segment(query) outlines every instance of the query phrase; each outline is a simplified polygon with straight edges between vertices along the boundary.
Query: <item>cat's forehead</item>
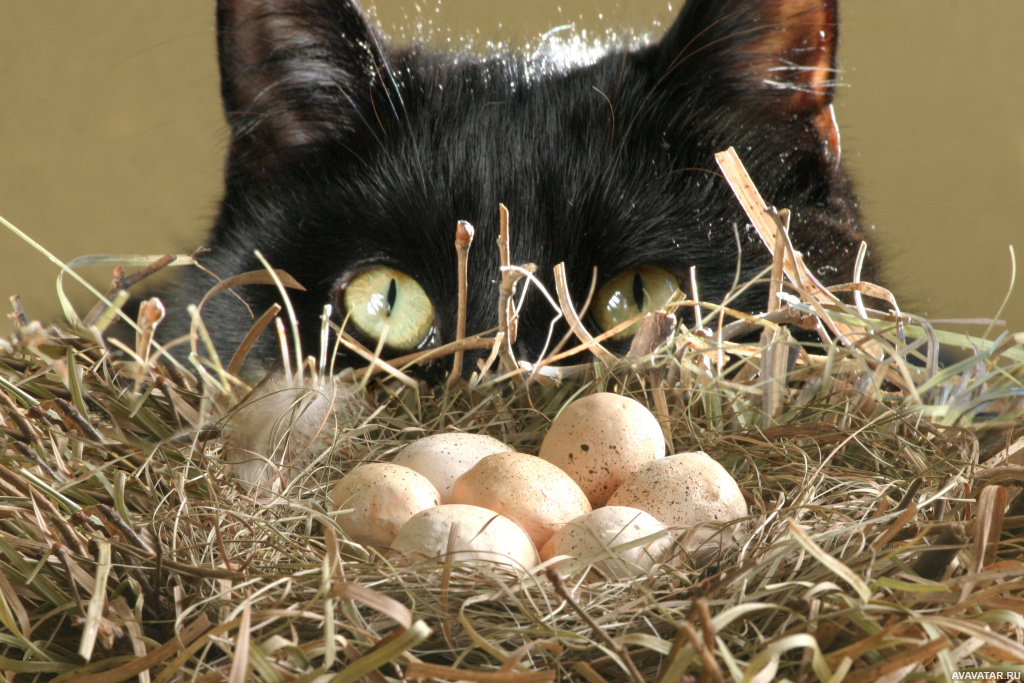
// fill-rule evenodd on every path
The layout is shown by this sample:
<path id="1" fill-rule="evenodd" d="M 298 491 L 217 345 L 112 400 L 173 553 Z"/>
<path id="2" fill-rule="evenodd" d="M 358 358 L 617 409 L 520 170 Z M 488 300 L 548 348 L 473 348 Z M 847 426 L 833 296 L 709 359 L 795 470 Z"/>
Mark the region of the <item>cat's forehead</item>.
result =
<path id="1" fill-rule="evenodd" d="M 602 169 L 632 164 L 642 157 L 645 163 L 671 164 L 686 156 L 687 145 L 679 143 L 679 138 L 696 134 L 692 127 L 672 129 L 673 113 L 660 109 L 647 76 L 636 74 L 616 55 L 607 55 L 600 61 L 580 67 L 501 59 L 408 70 L 390 95 L 377 97 L 373 108 L 380 134 L 365 138 L 378 164 L 398 167 L 406 163 L 432 169 L 428 181 L 443 183 L 458 180 L 460 187 L 488 182 L 503 184 L 528 182 L 545 173 L 561 175 L 542 179 L 547 182 L 557 182 L 567 190 L 584 181 L 594 182 L 593 176 L 607 175 Z M 665 132 L 651 135 L 656 128 Z"/>

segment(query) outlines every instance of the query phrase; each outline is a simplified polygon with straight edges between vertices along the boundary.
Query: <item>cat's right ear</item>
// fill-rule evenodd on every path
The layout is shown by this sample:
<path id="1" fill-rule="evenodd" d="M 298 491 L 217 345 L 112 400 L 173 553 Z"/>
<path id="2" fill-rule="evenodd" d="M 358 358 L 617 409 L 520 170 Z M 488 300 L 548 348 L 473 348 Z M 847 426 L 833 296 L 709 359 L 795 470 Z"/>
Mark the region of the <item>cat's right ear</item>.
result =
<path id="1" fill-rule="evenodd" d="M 758 115 L 774 113 L 787 122 L 807 123 L 820 140 L 825 157 L 835 165 L 840 160 L 839 137 L 831 105 L 834 98 L 838 36 L 838 0 L 687 0 L 677 19 L 658 46 L 663 59 L 664 83 L 687 87 L 706 86 L 711 93 L 732 92 L 749 105 L 749 111 Z"/>
<path id="2" fill-rule="evenodd" d="M 354 0 L 217 0 L 217 24 L 222 96 L 231 135 L 230 161 L 258 171 L 276 158 L 329 139 L 343 139 L 374 118 L 371 91 L 374 79 L 386 67 L 381 42 Z"/>

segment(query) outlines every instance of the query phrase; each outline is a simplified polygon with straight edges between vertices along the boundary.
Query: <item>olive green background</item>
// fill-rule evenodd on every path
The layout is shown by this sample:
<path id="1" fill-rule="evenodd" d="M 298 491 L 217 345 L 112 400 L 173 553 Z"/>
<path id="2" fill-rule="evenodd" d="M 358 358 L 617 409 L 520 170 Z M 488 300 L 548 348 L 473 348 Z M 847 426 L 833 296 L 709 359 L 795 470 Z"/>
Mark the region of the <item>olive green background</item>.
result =
<path id="1" fill-rule="evenodd" d="M 226 132 L 220 111 L 211 0 L 0 0 L 0 213 L 64 260 L 97 252 L 140 253 L 188 252 L 200 242 L 216 210 Z M 888 259 L 886 282 L 899 292 L 905 308 L 945 319 L 994 317 L 1010 286 L 1010 244 L 1017 247 L 1024 279 L 1024 3 L 1016 0 L 847 0 L 842 6 L 841 81 L 837 109 L 846 160 L 858 182 L 868 224 L 873 226 Z M 480 2 L 476 0 L 381 1 L 371 7 L 387 34 L 402 42 L 421 37 L 439 46 L 472 43 L 534 44 L 545 30 L 570 23 L 589 38 L 606 39 L 608 28 L 658 36 L 680 5 L 638 0 Z M 59 315 L 54 285 L 57 268 L 0 226 L 0 308 L 7 312 L 6 296 L 19 292 L 30 317 L 51 321 Z M 1004 315 L 1013 330 L 1024 330 L 1024 283 L 1020 281 Z M 105 288 L 109 271 L 90 274 Z M 0 317 L 0 335 L 12 329 L 5 315 Z"/>

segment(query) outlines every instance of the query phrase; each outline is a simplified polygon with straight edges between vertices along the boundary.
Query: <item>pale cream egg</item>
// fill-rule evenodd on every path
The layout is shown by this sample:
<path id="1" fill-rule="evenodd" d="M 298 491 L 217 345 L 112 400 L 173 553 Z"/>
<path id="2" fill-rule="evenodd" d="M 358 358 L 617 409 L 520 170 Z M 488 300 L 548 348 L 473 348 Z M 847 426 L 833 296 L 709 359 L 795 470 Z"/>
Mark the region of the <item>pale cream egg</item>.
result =
<path id="1" fill-rule="evenodd" d="M 489 561 L 508 564 L 521 569 L 528 569 L 538 564 L 539 558 L 533 542 L 521 527 L 511 520 L 489 509 L 476 506 L 459 504 L 447 504 L 426 509 L 415 515 L 402 527 L 391 546 L 392 556 L 397 555 L 411 561 L 441 557 L 447 552 L 451 542 L 451 561 Z"/>
<path id="2" fill-rule="evenodd" d="M 673 542 L 665 525 L 648 513 L 636 508 L 621 506 L 605 506 L 573 520 L 559 529 L 541 549 L 541 560 L 545 561 L 559 555 L 565 555 L 593 565 L 606 577 L 617 579 L 646 574 L 665 557 Z"/>
<path id="3" fill-rule="evenodd" d="M 520 453 L 508 452 L 488 455 L 455 481 L 452 492 L 451 502 L 485 507 L 505 515 L 520 524 L 538 547 L 542 546 L 560 526 L 591 510 L 591 506 L 583 492 L 565 472 L 548 462 L 537 457 Z"/>
<path id="4" fill-rule="evenodd" d="M 510 447 L 501 441 L 490 436 L 457 432 L 435 434 L 421 438 L 403 448 L 393 459 L 394 463 L 408 467 L 422 474 L 434 484 L 440 495 L 442 504 L 451 502 L 451 490 L 455 480 L 483 458 L 491 454 L 511 451 Z"/>

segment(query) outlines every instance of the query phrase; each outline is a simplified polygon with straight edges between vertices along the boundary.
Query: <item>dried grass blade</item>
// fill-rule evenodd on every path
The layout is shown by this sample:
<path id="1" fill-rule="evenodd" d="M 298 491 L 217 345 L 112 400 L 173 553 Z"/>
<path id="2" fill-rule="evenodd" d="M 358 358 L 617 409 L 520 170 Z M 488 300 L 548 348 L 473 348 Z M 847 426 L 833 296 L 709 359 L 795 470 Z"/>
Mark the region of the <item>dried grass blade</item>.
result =
<path id="1" fill-rule="evenodd" d="M 130 255 L 107 253 L 100 253 L 81 256 L 68 261 L 67 268 L 74 269 L 85 267 L 93 267 L 114 268 L 118 266 L 127 267 L 137 267 L 151 271 L 161 270 L 166 267 L 178 267 L 195 265 L 195 261 L 192 257 L 174 254 Z M 130 275 L 129 286 L 141 279 Z"/>
<path id="2" fill-rule="evenodd" d="M 761 379 L 763 422 L 764 429 L 771 427 L 784 408 L 787 389 L 787 375 L 791 336 L 786 329 L 781 327 L 770 330 L 766 328 L 761 337 Z"/>
<path id="3" fill-rule="evenodd" d="M 70 273 L 72 277 L 82 285 L 99 300 L 105 300 L 103 294 L 77 273 L 41 245 L 0 215 L 0 223 L 26 243 L 28 244 L 61 269 L 57 279 L 57 296 L 66 320 L 73 325 L 78 323 L 79 319 L 70 300 L 64 291 L 63 282 L 64 273 Z"/>
<path id="4" fill-rule="evenodd" d="M 289 683 L 289 679 L 285 677 L 274 662 L 261 647 L 257 647 L 249 649 L 249 661 L 252 667 L 251 674 L 249 680 L 258 679 L 266 683 Z"/>
<path id="5" fill-rule="evenodd" d="M 193 353 L 197 353 L 196 342 L 200 315 L 205 304 L 212 298 L 222 292 L 236 287 L 254 285 L 276 285 L 283 294 L 286 288 L 305 291 L 304 287 L 284 270 L 272 269 L 268 267 L 264 270 L 250 271 L 233 276 L 220 281 L 208 290 L 195 308 L 195 313 L 192 318 L 192 325 L 190 335 Z"/>
<path id="6" fill-rule="evenodd" d="M 142 657 L 146 655 L 146 645 L 144 641 L 144 633 L 142 625 L 123 597 L 118 597 L 110 602 L 110 607 L 125 626 L 128 632 L 128 636 L 132 646 L 132 650 L 136 657 Z M 149 671 L 143 671 L 138 674 L 139 683 L 150 683 L 151 679 Z"/>
<path id="7" fill-rule="evenodd" d="M 884 532 L 875 539 L 870 545 L 873 552 L 879 552 L 893 538 L 901 531 L 902 531 L 911 520 L 915 518 L 918 512 L 918 506 L 914 503 L 910 503 L 894 522 L 887 527 Z"/>
<path id="8" fill-rule="evenodd" d="M 378 368 L 398 380 L 411 389 L 418 390 L 418 385 L 410 376 L 402 372 L 386 361 L 380 358 L 378 354 L 370 351 L 365 347 L 354 340 L 344 333 L 340 333 L 338 338 L 342 346 L 358 355 L 371 364 L 372 367 Z M 370 376 L 367 374 L 362 377 L 365 379 Z"/>
<path id="9" fill-rule="evenodd" d="M 811 540 L 795 521 L 791 519 L 788 522 L 789 530 L 798 543 L 827 568 L 845 581 L 856 591 L 862 602 L 866 603 L 870 600 L 871 592 L 867 585 L 843 563 L 827 553 Z"/>
<path id="10" fill-rule="evenodd" d="M 388 642 L 352 662 L 344 669 L 331 679 L 331 683 L 354 683 L 379 668 L 395 660 L 432 635 L 433 631 L 422 621 L 417 620 L 405 632 Z"/>
<path id="11" fill-rule="evenodd" d="M 387 616 L 406 629 L 412 628 L 413 622 L 412 614 L 409 609 L 396 600 L 370 588 L 354 583 L 345 581 L 337 583 L 332 590 L 334 597 L 341 599 L 351 599 L 379 612 Z"/>
<path id="12" fill-rule="evenodd" d="M 406 668 L 406 678 L 437 678 L 476 683 L 544 683 L 555 680 L 556 673 L 551 671 L 527 672 L 482 672 L 420 662 L 414 662 Z"/>
<path id="13" fill-rule="evenodd" d="M 609 681 L 598 673 L 589 662 L 583 661 L 578 661 L 573 663 L 572 669 L 582 676 L 590 683 L 609 683 Z M 668 679 L 666 683 L 677 681 L 683 679 Z"/>
<path id="14" fill-rule="evenodd" d="M 1006 661 L 1018 663 L 1024 662 L 1024 645 L 979 623 L 969 620 L 952 618 L 940 616 L 927 616 L 919 618 L 921 624 L 932 624 L 941 628 L 947 632 L 957 632 L 980 639 L 990 648 L 998 652 L 998 656 L 1003 657 Z"/>
<path id="15" fill-rule="evenodd" d="M 826 661 L 832 666 L 836 666 L 845 658 L 852 660 L 858 659 L 865 654 L 887 643 L 887 639 L 891 638 L 893 633 L 900 624 L 893 624 L 873 634 L 865 637 L 852 644 L 829 653 L 826 657 Z"/>
<path id="16" fill-rule="evenodd" d="M 251 633 L 251 610 L 250 601 L 247 596 L 243 602 L 238 632 L 235 643 L 235 649 L 228 678 L 228 683 L 244 683 L 249 665 L 249 653 Z"/>
<path id="17" fill-rule="evenodd" d="M 981 489 L 976 510 L 974 529 L 974 544 L 971 565 L 969 569 L 970 574 L 979 574 L 987 566 L 998 560 L 994 549 L 998 547 L 1003 525 L 1003 518 L 1007 495 L 1004 487 L 996 485 L 988 485 Z M 974 581 L 967 581 L 961 591 L 960 602 L 965 601 L 977 585 Z"/>
<path id="18" fill-rule="evenodd" d="M 678 624 L 678 632 L 667 655 L 656 683 L 671 683 L 682 680 L 683 676 L 690 666 L 695 651 L 700 655 L 705 664 L 705 671 L 711 672 L 707 665 L 709 659 L 714 665 L 715 670 L 719 670 L 705 643 L 701 641 L 692 625 L 686 620 Z M 681 656 L 683 646 L 688 644 L 690 648 L 689 656 Z"/>
<path id="19" fill-rule="evenodd" d="M 69 345 L 66 360 L 68 364 L 67 385 L 72 397 L 72 401 L 78 412 L 80 417 L 88 412 L 85 400 L 86 391 L 83 386 L 83 381 L 82 368 L 75 360 L 75 355 L 73 349 Z M 82 422 L 88 422 L 83 419 Z"/>
<path id="20" fill-rule="evenodd" d="M 83 674 L 76 669 L 68 672 L 55 679 L 53 683 L 72 680 L 76 683 L 119 683 L 150 669 L 166 660 L 184 648 L 187 648 L 210 628 L 210 623 L 206 615 L 202 615 L 185 627 L 169 640 L 146 655 L 114 669 L 99 673 Z M 157 683 L 165 683 L 180 668 L 180 662 L 170 664 L 157 680 Z"/>
<path id="21" fill-rule="evenodd" d="M 539 641 L 528 641 L 515 650 L 505 662 L 499 667 L 499 672 L 507 673 L 513 671 L 519 664 L 524 656 L 533 649 L 539 646 L 559 656 L 563 654 L 564 648 L 554 640 L 543 640 Z"/>
<path id="22" fill-rule="evenodd" d="M 595 638 L 604 642 L 609 652 L 634 683 L 643 683 L 644 678 L 637 668 L 625 644 L 616 641 L 575 599 L 557 570 L 549 567 L 544 572 L 553 586 L 555 591 L 592 631 Z"/>
<path id="23" fill-rule="evenodd" d="M 782 290 L 786 258 L 789 254 L 787 235 L 790 227 L 791 214 L 788 210 L 784 209 L 778 213 L 780 221 L 779 230 L 776 236 L 775 241 L 770 279 L 769 294 L 766 311 L 769 315 L 779 310 L 781 303 L 778 295 Z"/>
<path id="24" fill-rule="evenodd" d="M 1024 438 L 1021 438 L 1008 445 L 991 458 L 985 462 L 986 466 L 993 468 L 1006 462 L 1019 465 L 1024 466 Z"/>
<path id="25" fill-rule="evenodd" d="M 811 634 L 798 634 L 784 637 L 767 644 L 765 648 L 750 660 L 749 667 L 743 679 L 749 681 L 769 681 L 774 680 L 779 660 L 784 653 L 793 649 L 804 649 L 811 652 L 812 666 L 820 681 L 830 681 L 833 675 L 821 651 L 817 640 Z"/>
<path id="26" fill-rule="evenodd" d="M 0 656 L 0 672 L 6 673 L 8 672 L 30 674 L 58 674 L 65 673 L 75 668 L 73 664 L 62 662 L 40 661 L 24 661 Z"/>
<path id="27" fill-rule="evenodd" d="M 459 608 L 459 621 L 466 633 L 475 645 L 500 661 L 507 661 L 510 653 L 482 636 L 474 626 L 467 609 L 478 603 L 488 603 L 494 599 L 494 594 L 482 593 L 470 597 L 463 601 Z"/>
<path id="28" fill-rule="evenodd" d="M 761 196 L 734 149 L 730 147 L 727 151 L 715 154 L 716 159 L 729 184 L 767 248 L 774 254 L 775 246 L 781 235 L 785 234 L 778 212 L 768 206 Z M 800 291 L 806 292 L 810 303 L 825 323 L 844 341 L 851 344 L 869 334 L 863 327 L 855 327 L 834 321 L 824 306 L 839 303 L 835 296 L 816 279 L 797 256 L 787 238 L 788 249 L 784 257 L 784 272 Z M 881 346 L 869 339 L 863 343 L 864 350 L 877 359 L 882 357 Z"/>
<path id="29" fill-rule="evenodd" d="M 238 377 L 245 359 L 257 340 L 280 312 L 282 308 L 280 304 L 275 303 L 252 324 L 246 335 L 236 349 L 229 363 L 228 374 Z"/>
<path id="30" fill-rule="evenodd" d="M 44 660 L 51 659 L 38 649 L 25 634 L 30 633 L 31 625 L 28 614 L 23 605 L 17 593 L 3 572 L 0 572 L 0 623 L 13 635 L 38 657 Z"/>
<path id="31" fill-rule="evenodd" d="M 112 556 L 110 543 L 96 538 L 98 549 L 98 558 L 95 579 L 87 610 L 83 632 L 78 651 L 79 655 L 88 663 L 91 659 L 97 636 L 99 632 L 106 607 L 107 593 L 106 587 L 111 567 L 111 560 Z"/>
<path id="32" fill-rule="evenodd" d="M 196 652 L 207 647 L 219 637 L 229 633 L 239 627 L 240 617 L 227 622 L 220 623 L 212 627 L 208 626 L 206 632 L 201 634 L 182 649 L 175 659 L 168 663 L 157 678 L 155 683 L 169 683 L 180 671 L 185 662 L 196 657 Z"/>
<path id="33" fill-rule="evenodd" d="M 864 668 L 851 670 L 845 680 L 851 683 L 875 683 L 885 676 L 899 672 L 903 676 L 915 667 L 923 667 L 932 660 L 941 652 L 951 646 L 950 641 L 944 637 L 939 637 L 915 648 L 906 649 L 890 654 L 882 661 Z"/>
<path id="34" fill-rule="evenodd" d="M 7 394 L 6 392 L 0 390 L 0 406 L 6 409 L 8 415 L 18 428 L 21 436 L 24 440 L 42 444 L 39 433 L 28 419 L 24 415 L 21 410 Z"/>
<path id="35" fill-rule="evenodd" d="M 580 319 L 573 305 L 568 288 L 564 263 L 559 263 L 554 268 L 554 273 L 557 297 L 562 312 L 572 331 L 581 342 L 584 347 L 589 350 L 601 361 L 607 366 L 613 365 L 619 360 L 616 356 L 602 346 L 587 330 Z"/>
<path id="36" fill-rule="evenodd" d="M 279 278 L 281 285 L 286 288 L 306 291 L 304 287 L 284 270 L 272 269 L 272 272 L 265 270 L 258 270 L 250 271 L 226 278 L 220 281 L 208 290 L 197 307 L 201 311 L 205 303 L 213 297 L 222 292 L 237 287 L 255 285 L 274 285 L 278 282 L 274 279 L 275 274 Z"/>

